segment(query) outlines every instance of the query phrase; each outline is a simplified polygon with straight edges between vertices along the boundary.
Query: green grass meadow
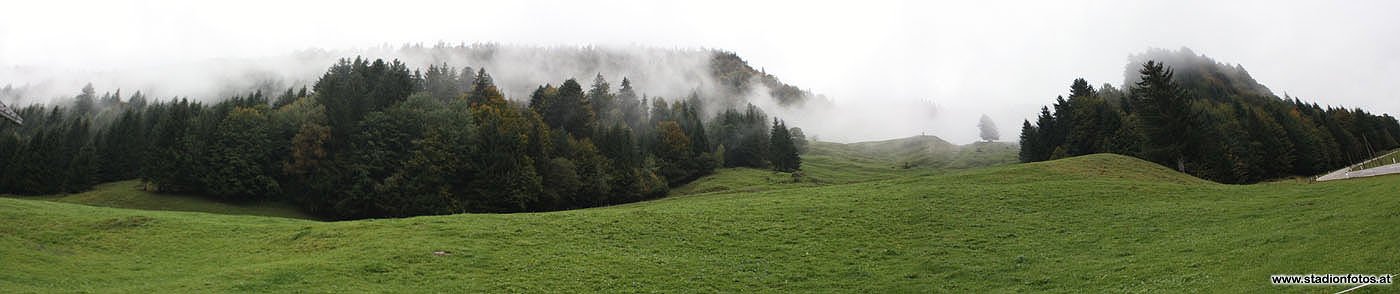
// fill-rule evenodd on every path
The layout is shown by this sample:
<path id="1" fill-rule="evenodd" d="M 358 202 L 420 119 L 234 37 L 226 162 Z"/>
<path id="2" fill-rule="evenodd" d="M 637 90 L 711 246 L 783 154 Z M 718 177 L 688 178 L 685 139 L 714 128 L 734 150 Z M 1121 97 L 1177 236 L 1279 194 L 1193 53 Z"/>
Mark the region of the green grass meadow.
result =
<path id="1" fill-rule="evenodd" d="M 289 218 L 314 219 L 314 217 L 302 212 L 293 205 L 282 203 L 228 203 L 211 200 L 204 197 L 185 195 L 174 195 L 149 192 L 141 182 L 134 180 L 100 184 L 89 191 L 83 193 L 39 196 L 25 196 L 3 195 L 12 198 L 34 200 L 43 200 L 96 206 L 150 210 L 185 211 L 205 212 L 225 214 L 269 216 Z"/>
<path id="2" fill-rule="evenodd" d="M 1116 155 L 1092 155 L 1046 162 L 967 169 L 903 169 L 898 161 L 865 156 L 855 151 L 832 148 L 806 156 L 804 181 L 794 182 L 789 174 L 753 169 L 726 169 L 674 191 L 671 198 L 609 207 L 544 213 L 474 214 L 321 223 L 270 204 L 257 209 L 224 204 L 169 204 L 189 197 L 155 196 L 132 208 L 110 208 L 83 195 L 94 193 L 138 194 L 139 182 L 119 182 L 79 195 L 0 198 L 0 287 L 6 293 L 51 292 L 314 292 L 793 292 L 924 293 L 968 292 L 1143 293 L 1333 293 L 1351 286 L 1272 286 L 1270 274 L 1343 273 L 1379 274 L 1400 272 L 1400 175 L 1308 184 L 1288 181 L 1251 185 L 1225 185 L 1199 180 L 1142 160 Z M 1395 293 L 1400 286 L 1373 285 L 1350 293 Z"/>

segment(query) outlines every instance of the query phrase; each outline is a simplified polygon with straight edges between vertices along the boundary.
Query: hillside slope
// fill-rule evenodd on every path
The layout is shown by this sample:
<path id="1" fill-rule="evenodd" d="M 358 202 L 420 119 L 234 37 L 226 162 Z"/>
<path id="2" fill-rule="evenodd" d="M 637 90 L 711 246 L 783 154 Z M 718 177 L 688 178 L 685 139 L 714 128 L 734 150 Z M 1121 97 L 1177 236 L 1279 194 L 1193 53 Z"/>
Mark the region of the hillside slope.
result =
<path id="1" fill-rule="evenodd" d="M 671 190 L 669 196 L 676 196 L 720 192 L 748 192 L 797 187 L 810 187 L 852 183 L 912 176 L 926 175 L 971 168 L 1003 165 L 1016 162 L 1017 145 L 1000 142 L 978 142 L 960 146 L 949 143 L 935 136 L 915 136 L 906 138 L 856 143 L 812 142 L 812 150 L 803 156 L 802 174 L 794 179 L 793 174 L 753 168 L 738 168 L 718 169 L 715 174 Z"/>
<path id="2" fill-rule="evenodd" d="M 879 162 L 901 169 L 923 168 L 944 169 L 960 169 L 1008 164 L 1017 162 L 1018 145 L 1002 142 L 977 142 L 965 145 L 956 145 L 935 136 L 921 135 L 911 137 L 878 141 L 851 143 L 816 142 L 810 155 L 821 157 L 828 156 L 858 161 Z"/>
<path id="3" fill-rule="evenodd" d="M 52 202 L 0 198 L 0 288 L 10 291 L 107 292 L 394 292 L 408 290 L 427 292 L 640 292 L 663 291 L 728 292 L 755 290 L 794 292 L 1014 292 L 1299 292 L 1338 291 L 1347 287 L 1273 287 L 1266 280 L 1271 273 L 1385 273 L 1400 263 L 1395 237 L 1400 236 L 1400 203 L 1391 198 L 1400 185 L 1394 176 L 1316 184 L 1278 183 L 1241 186 L 1213 184 L 1177 174 L 1154 164 L 1118 155 L 1092 155 L 1061 160 L 850 184 L 681 197 L 602 208 L 543 213 L 455 215 L 326 223 L 294 219 L 104 208 Z M 1377 285 L 1358 292 L 1391 290 Z"/>
<path id="4" fill-rule="evenodd" d="M 283 203 L 264 202 L 239 204 L 225 203 L 194 195 L 179 195 L 155 193 L 145 190 L 139 181 L 131 180 L 96 185 L 92 190 L 80 193 L 43 196 L 30 196 L 0 195 L 4 197 L 12 197 L 18 199 L 41 200 L 106 207 L 152 210 L 185 211 L 240 215 L 249 215 L 307 219 L 315 218 L 301 211 L 297 207 Z"/>

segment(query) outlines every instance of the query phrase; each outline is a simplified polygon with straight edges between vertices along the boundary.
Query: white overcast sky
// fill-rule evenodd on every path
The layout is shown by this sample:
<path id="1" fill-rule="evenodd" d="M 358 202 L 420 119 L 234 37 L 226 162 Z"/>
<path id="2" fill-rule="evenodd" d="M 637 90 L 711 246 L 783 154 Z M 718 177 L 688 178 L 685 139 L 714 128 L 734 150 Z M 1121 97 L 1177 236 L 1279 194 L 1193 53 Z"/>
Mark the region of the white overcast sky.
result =
<path id="1" fill-rule="evenodd" d="M 726 0 L 678 1 L 88 1 L 6 1 L 0 13 L 0 66 L 113 68 L 220 58 L 279 55 L 306 48 L 346 49 L 386 44 L 480 42 L 538 45 L 637 45 L 661 47 L 701 47 L 731 50 L 786 82 L 829 96 L 839 104 L 867 101 L 933 100 L 948 113 L 971 114 L 966 130 L 943 135 L 955 142 L 972 140 L 976 113 L 990 113 L 1002 126 L 1003 139 L 1013 139 L 1020 121 L 1066 90 L 1072 78 L 1083 77 L 1095 84 L 1120 83 L 1127 56 L 1154 47 L 1173 49 L 1185 46 L 1220 61 L 1243 64 L 1258 80 L 1280 94 L 1286 93 L 1323 104 L 1344 105 L 1395 115 L 1400 111 L 1400 1 L 736 1 Z"/>

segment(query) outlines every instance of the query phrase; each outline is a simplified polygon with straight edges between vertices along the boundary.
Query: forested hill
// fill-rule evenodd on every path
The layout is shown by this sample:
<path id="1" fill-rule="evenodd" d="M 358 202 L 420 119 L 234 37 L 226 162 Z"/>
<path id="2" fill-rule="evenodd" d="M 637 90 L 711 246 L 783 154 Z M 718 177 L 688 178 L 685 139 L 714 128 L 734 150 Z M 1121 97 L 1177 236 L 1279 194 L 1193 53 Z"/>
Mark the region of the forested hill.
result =
<path id="1" fill-rule="evenodd" d="M 1391 114 L 1373 114 L 1361 109 L 1310 103 L 1294 97 L 1277 97 L 1266 87 L 1253 79 L 1243 66 L 1221 63 L 1183 48 L 1177 51 L 1155 49 L 1130 57 L 1123 90 L 1107 83 L 1096 89 L 1083 79 L 1073 80 L 1068 96 L 1058 96 L 1051 107 L 1043 107 L 1036 121 L 1022 123 L 1020 159 L 1025 163 L 1102 152 L 1137 156 L 1204 178 L 1227 183 L 1247 183 L 1282 177 L 1315 175 L 1352 164 L 1382 151 L 1400 147 L 1400 124 Z"/>
<path id="2" fill-rule="evenodd" d="M 434 65 L 415 69 L 402 62 L 356 58 L 337 61 L 311 86 L 270 93 L 259 91 L 207 103 L 186 99 L 154 100 L 139 91 L 125 96 L 121 91 L 99 93 L 89 84 L 68 103 L 29 106 L 18 109 L 26 124 L 0 123 L 0 193 L 47 194 L 84 191 L 99 182 L 138 178 L 157 191 L 204 195 L 232 202 L 274 200 L 296 203 L 310 213 L 329 218 L 388 217 L 469 212 L 511 212 L 557 210 L 631 202 L 663 196 L 670 187 L 689 182 L 722 166 L 742 166 L 794 171 L 801 167 L 797 146 L 805 140 L 798 129 L 752 105 L 714 109 L 697 94 L 675 97 L 645 96 L 628 75 L 614 81 L 599 73 L 582 83 L 573 78 L 538 81 L 532 92 L 509 99 L 488 70 Z"/>
<path id="3" fill-rule="evenodd" d="M 1252 100 L 1248 98 L 1278 98 L 1269 88 L 1255 80 L 1242 65 L 1222 63 L 1203 55 L 1199 55 L 1188 48 L 1182 48 L 1176 51 L 1157 48 L 1152 48 L 1143 53 L 1131 55 L 1124 69 L 1124 85 L 1134 85 L 1141 81 L 1140 66 L 1148 61 L 1160 62 L 1174 70 L 1174 80 L 1184 88 L 1202 98 L 1225 101 L 1232 100 Z"/>
<path id="4" fill-rule="evenodd" d="M 346 56 L 372 56 L 400 60 L 411 69 L 425 69 L 431 65 L 454 67 L 459 75 L 470 75 L 481 69 L 491 72 L 498 88 L 508 99 L 526 99 L 540 84 L 572 78 L 590 78 L 599 74 L 615 81 L 627 76 L 642 96 L 682 97 L 697 94 L 711 109 L 740 108 L 750 102 L 761 105 L 798 106 L 817 98 L 810 93 L 751 66 L 733 52 L 709 49 L 678 49 L 631 46 L 531 46 L 484 43 L 468 44 L 440 44 L 433 45 L 409 44 L 398 46 L 384 46 L 350 50 L 305 50 L 286 55 L 250 58 L 230 58 L 106 70 L 9 67 L 0 68 L 0 79 L 12 85 L 0 85 L 0 99 L 15 107 L 48 101 L 55 97 L 72 97 L 74 91 L 89 82 L 102 89 L 126 88 L 129 94 L 138 89 L 156 97 L 183 96 L 206 102 L 261 90 L 265 93 L 279 92 L 290 87 L 308 86 L 319 78 L 327 66 Z"/>

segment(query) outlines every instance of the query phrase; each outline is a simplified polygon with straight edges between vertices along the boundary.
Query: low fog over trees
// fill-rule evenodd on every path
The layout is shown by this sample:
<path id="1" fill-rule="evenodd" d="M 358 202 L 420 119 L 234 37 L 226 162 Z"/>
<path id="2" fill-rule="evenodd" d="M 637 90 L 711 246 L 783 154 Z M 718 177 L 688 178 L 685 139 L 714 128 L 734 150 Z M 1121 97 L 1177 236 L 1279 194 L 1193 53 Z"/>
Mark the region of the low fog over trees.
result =
<path id="1" fill-rule="evenodd" d="M 399 61 L 341 59 L 310 87 L 290 88 L 274 97 L 259 91 L 207 104 L 183 98 L 151 102 L 139 93 L 125 98 L 120 92 L 100 94 L 88 85 L 68 104 L 17 108 L 26 125 L 0 124 L 0 193 L 39 194 L 83 191 L 100 182 L 139 178 L 156 191 L 204 195 L 230 201 L 284 201 L 296 203 L 310 212 L 330 218 L 386 217 L 469 212 L 511 212 L 557 210 L 625 203 L 663 196 L 671 186 L 687 183 L 722 166 L 746 166 L 788 171 L 800 170 L 799 148 L 786 123 L 754 107 L 709 111 L 697 95 L 671 100 L 639 94 L 627 77 L 616 88 L 600 73 L 585 87 L 574 79 L 539 86 L 525 103 L 506 99 L 488 70 L 432 65 L 425 71 L 414 70 Z"/>

